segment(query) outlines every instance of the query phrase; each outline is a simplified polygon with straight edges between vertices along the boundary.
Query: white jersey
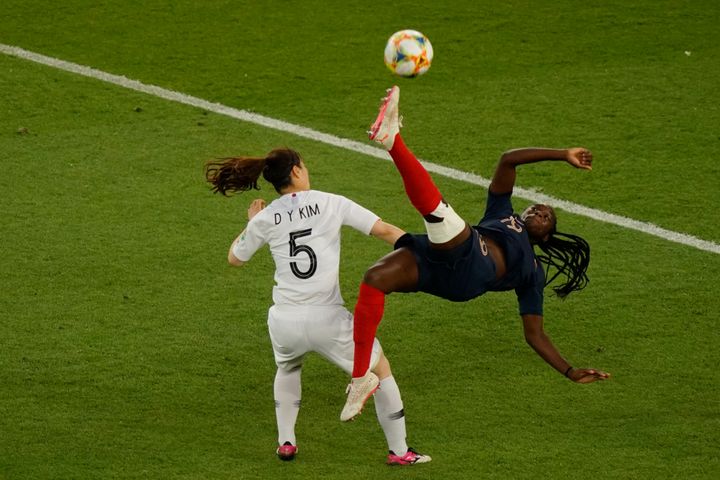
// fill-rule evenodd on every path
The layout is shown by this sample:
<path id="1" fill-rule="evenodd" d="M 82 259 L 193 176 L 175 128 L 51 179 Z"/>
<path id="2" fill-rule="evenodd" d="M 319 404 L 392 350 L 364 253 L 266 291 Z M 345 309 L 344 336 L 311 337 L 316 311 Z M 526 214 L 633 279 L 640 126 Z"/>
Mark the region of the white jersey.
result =
<path id="1" fill-rule="evenodd" d="M 287 194 L 275 200 L 251 219 L 243 233 L 232 248 L 232 252 L 240 261 L 248 261 L 259 248 L 268 243 L 276 267 L 274 279 L 276 284 L 273 289 L 273 300 L 276 305 L 340 305 L 344 303 L 339 290 L 340 234 L 341 226 L 346 225 L 368 235 L 379 217 L 370 211 L 343 196 L 312 190 Z"/>

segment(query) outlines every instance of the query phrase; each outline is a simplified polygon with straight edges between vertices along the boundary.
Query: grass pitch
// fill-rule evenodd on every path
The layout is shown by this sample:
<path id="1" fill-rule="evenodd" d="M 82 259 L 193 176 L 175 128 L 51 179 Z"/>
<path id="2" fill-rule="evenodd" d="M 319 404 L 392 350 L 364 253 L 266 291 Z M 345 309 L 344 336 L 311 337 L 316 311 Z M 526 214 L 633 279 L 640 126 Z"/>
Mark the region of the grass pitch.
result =
<path id="1" fill-rule="evenodd" d="M 385 444 L 371 406 L 357 423 L 339 423 L 346 377 L 318 357 L 310 357 L 303 374 L 303 406 L 297 428 L 300 454 L 294 463 L 281 463 L 274 457 L 273 362 L 265 322 L 272 284 L 272 261 L 264 251 L 240 270 L 225 265 L 226 247 L 243 226 L 250 194 L 227 200 L 212 196 L 203 181 L 202 163 L 211 157 L 264 152 L 282 144 L 304 153 L 316 188 L 345 194 L 409 231 L 422 229 L 392 164 L 13 58 L 0 55 L 1 246 L 0 342 L 0 478 L 377 478 L 712 478 L 720 468 L 720 420 L 716 281 L 720 274 L 720 256 L 559 211 L 562 229 L 583 235 L 593 246 L 589 288 L 565 301 L 546 300 L 546 328 L 563 354 L 576 365 L 603 368 L 615 374 L 610 382 L 586 386 L 571 384 L 547 367 L 524 343 L 513 294 L 494 294 L 460 305 L 421 295 L 391 295 L 379 333 L 404 396 L 410 444 L 433 456 L 433 463 L 399 471 L 383 466 Z M 590 175 L 554 163 L 522 167 L 517 183 L 558 197 L 719 242 L 718 200 L 719 51 L 716 2 L 604 2 L 595 6 L 569 2 L 456 2 L 418 7 L 417 2 L 396 2 L 380 11 L 344 2 L 103 2 L 9 2 L 0 18 L 1 42 L 362 142 L 385 87 L 400 83 L 407 142 L 422 159 L 489 176 L 501 151 L 511 147 L 585 145 L 594 151 L 597 165 Z M 416 28 L 431 37 L 436 60 L 427 76 L 412 81 L 392 78 L 381 63 L 385 38 L 400 28 Z M 345 235 L 341 280 L 346 302 L 352 307 L 363 270 L 388 249 L 349 230 Z M 480 218 L 485 190 L 435 176 L 444 195 L 469 222 Z M 271 187 L 257 193 L 270 200 Z"/>

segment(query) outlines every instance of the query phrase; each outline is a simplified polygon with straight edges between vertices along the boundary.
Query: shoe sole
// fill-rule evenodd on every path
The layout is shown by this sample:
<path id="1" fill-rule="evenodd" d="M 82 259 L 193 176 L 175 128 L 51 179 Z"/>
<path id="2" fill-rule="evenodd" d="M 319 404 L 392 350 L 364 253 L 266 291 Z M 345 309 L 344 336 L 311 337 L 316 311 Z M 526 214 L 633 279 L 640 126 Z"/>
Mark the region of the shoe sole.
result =
<path id="1" fill-rule="evenodd" d="M 417 460 L 414 462 L 392 461 L 387 460 L 386 464 L 389 466 L 409 466 L 422 464 L 431 462 L 431 458 L 430 460 L 426 460 L 422 461 Z"/>
<path id="2" fill-rule="evenodd" d="M 385 115 L 386 110 L 389 103 L 392 95 L 397 88 L 397 86 L 393 86 L 385 98 L 377 117 L 370 130 L 369 139 L 375 141 L 379 130 Z M 377 141 L 382 141 L 385 139 L 377 139 Z"/>

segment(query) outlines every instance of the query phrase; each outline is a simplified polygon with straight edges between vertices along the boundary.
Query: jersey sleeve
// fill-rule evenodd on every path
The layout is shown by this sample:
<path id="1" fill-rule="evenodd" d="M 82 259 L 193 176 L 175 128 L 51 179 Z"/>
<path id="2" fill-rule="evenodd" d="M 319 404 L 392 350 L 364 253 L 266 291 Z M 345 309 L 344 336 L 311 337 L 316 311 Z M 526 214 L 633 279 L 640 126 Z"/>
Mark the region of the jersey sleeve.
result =
<path id="1" fill-rule="evenodd" d="M 544 298 L 543 294 L 545 283 L 545 275 L 541 264 L 535 259 L 536 264 L 533 276 L 533 281 L 525 285 L 516 288 L 515 291 L 518 299 L 519 311 L 519 315 L 531 314 L 543 316 L 543 304 Z"/>
<path id="2" fill-rule="evenodd" d="M 259 214 L 249 222 L 246 228 L 241 234 L 238 240 L 232 245 L 232 254 L 239 260 L 245 262 L 249 261 L 257 250 L 261 248 L 267 241 L 264 234 L 262 232 L 262 223 L 260 218 L 260 214 Z"/>
<path id="3" fill-rule="evenodd" d="M 488 191 L 488 195 L 487 199 L 486 208 L 482 221 L 490 219 L 494 219 L 507 218 L 513 214 L 513 210 L 511 202 L 511 193 L 497 194 Z"/>
<path id="4" fill-rule="evenodd" d="M 345 197 L 337 196 L 339 205 L 339 212 L 341 216 L 343 225 L 349 226 L 368 236 L 374 225 L 380 218 L 373 212 Z"/>

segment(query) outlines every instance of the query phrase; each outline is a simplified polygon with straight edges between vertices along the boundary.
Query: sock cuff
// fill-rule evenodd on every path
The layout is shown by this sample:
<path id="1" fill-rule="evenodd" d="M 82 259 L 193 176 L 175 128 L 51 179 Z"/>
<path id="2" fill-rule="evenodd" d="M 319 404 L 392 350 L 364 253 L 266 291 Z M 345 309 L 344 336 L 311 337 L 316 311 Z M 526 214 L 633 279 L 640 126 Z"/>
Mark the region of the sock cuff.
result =
<path id="1" fill-rule="evenodd" d="M 359 293 L 359 298 L 362 298 L 364 303 L 369 304 L 384 304 L 385 293 L 378 289 L 363 282 L 362 282 L 360 286 Z"/>
<path id="2" fill-rule="evenodd" d="M 402 151 L 406 151 L 407 150 L 407 146 L 405 145 L 399 132 L 398 132 L 393 140 L 393 144 L 392 146 L 388 151 L 392 157 L 394 152 L 395 153 L 402 150 Z"/>

